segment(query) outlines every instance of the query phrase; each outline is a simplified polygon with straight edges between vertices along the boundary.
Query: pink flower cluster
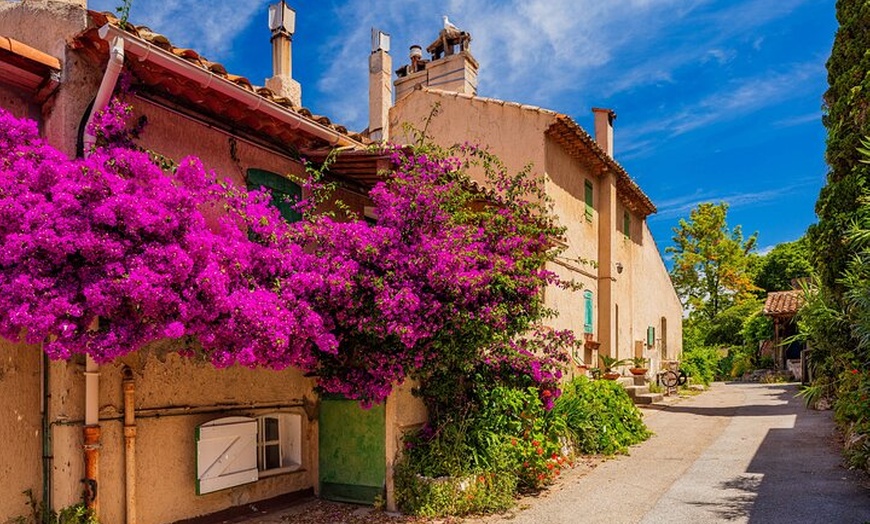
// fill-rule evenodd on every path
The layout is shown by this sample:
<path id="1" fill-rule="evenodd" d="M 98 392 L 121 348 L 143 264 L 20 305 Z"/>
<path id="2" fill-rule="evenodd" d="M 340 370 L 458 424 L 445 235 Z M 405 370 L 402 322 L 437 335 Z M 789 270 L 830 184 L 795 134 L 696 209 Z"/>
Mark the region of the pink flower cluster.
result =
<path id="1" fill-rule="evenodd" d="M 163 337 L 186 340 L 189 353 L 201 352 L 217 366 L 295 367 L 318 374 L 321 388 L 367 402 L 383 401 L 395 383 L 435 362 L 470 333 L 487 332 L 481 340 L 503 339 L 499 352 L 484 344 L 476 352 L 498 366 L 511 365 L 551 391 L 558 376 L 550 356 L 539 362 L 534 348 L 510 346 L 506 340 L 523 332 L 540 308 L 540 289 L 557 279 L 542 267 L 549 240 L 523 202 L 507 198 L 476 213 L 457 161 L 393 150 L 394 175 L 370 191 L 378 223 L 341 222 L 323 215 L 289 225 L 269 203 L 269 195 L 247 191 L 220 180 L 196 158 L 184 158 L 172 172 L 163 172 L 147 153 L 135 150 L 123 128 L 127 107 L 115 101 L 96 121 L 100 145 L 85 159 L 70 160 L 39 138 L 36 125 L 0 110 L 0 336 L 43 343 L 50 357 L 62 359 L 85 353 L 104 363 Z"/>

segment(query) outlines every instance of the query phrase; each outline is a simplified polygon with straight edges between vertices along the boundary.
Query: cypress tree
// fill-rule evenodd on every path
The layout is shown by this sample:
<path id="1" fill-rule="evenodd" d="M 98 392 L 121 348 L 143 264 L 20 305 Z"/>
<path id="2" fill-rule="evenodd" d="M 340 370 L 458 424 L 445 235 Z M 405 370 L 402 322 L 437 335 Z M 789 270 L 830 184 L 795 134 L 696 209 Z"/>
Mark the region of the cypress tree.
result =
<path id="1" fill-rule="evenodd" d="M 845 290 L 840 282 L 847 262 L 852 257 L 844 236 L 860 204 L 859 199 L 869 185 L 870 165 L 858 162 L 862 158 L 858 151 L 862 137 L 870 136 L 870 0 L 837 0 L 836 12 L 839 25 L 827 66 L 829 87 L 824 96 L 825 113 L 823 120 L 828 132 L 826 158 L 829 169 L 826 186 L 821 190 L 816 206 L 818 222 L 809 229 L 809 237 L 814 262 L 823 286 L 830 290 L 834 299 L 840 299 Z"/>

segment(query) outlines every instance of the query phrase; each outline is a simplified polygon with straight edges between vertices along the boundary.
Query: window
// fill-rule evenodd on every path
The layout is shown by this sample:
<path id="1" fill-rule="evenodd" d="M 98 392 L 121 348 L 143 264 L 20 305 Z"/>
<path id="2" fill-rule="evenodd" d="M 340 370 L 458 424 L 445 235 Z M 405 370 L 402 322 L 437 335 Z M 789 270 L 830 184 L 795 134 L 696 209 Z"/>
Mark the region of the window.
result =
<path id="1" fill-rule="evenodd" d="M 631 223 L 629 211 L 625 210 L 623 214 L 623 232 L 626 239 L 630 238 L 630 229 Z"/>
<path id="2" fill-rule="evenodd" d="M 257 442 L 257 420 L 246 417 L 225 417 L 208 422 L 197 427 L 195 432 L 196 448 L 196 494 L 201 495 L 256 481 L 258 480 L 258 471 L 256 458 Z"/>
<path id="3" fill-rule="evenodd" d="M 585 312 L 584 317 L 584 333 L 593 333 L 594 329 L 593 306 L 593 292 L 588 290 L 584 292 L 584 308 Z"/>
<path id="4" fill-rule="evenodd" d="M 594 192 L 593 185 L 591 181 L 587 179 L 585 182 L 585 216 L 587 221 L 591 222 L 593 218 L 593 202 L 594 204 L 593 196 Z"/>
<path id="5" fill-rule="evenodd" d="M 301 214 L 294 209 L 294 205 L 301 199 L 302 191 L 299 185 L 284 177 L 274 173 L 258 169 L 249 169 L 247 173 L 247 190 L 267 190 L 271 192 L 273 205 L 278 208 L 283 218 L 289 222 L 294 222 L 302 220 Z"/>
<path id="6" fill-rule="evenodd" d="M 655 327 L 651 326 L 649 326 L 647 330 L 647 346 L 651 348 L 655 345 Z"/>
<path id="7" fill-rule="evenodd" d="M 661 343 L 662 359 L 667 358 L 667 318 L 663 316 L 661 318 L 661 329 L 660 333 L 661 339 Z"/>
<path id="8" fill-rule="evenodd" d="M 276 473 L 290 471 L 301 468 L 302 462 L 301 444 L 302 438 L 302 420 L 300 414 L 287 413 L 264 415 L 258 418 L 257 447 L 257 464 L 258 470 L 265 473 L 272 472 Z"/>

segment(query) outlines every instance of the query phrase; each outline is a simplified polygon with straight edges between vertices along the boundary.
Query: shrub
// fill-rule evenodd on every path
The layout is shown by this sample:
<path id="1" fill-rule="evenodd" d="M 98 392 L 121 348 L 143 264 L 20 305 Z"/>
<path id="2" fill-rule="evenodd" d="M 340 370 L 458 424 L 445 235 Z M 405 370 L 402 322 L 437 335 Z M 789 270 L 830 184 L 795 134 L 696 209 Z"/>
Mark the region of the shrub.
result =
<path id="1" fill-rule="evenodd" d="M 687 349 L 683 352 L 683 358 L 681 362 L 681 367 L 695 382 L 707 385 L 714 379 L 718 364 L 721 357 L 717 348 L 709 346 L 700 346 Z"/>
<path id="2" fill-rule="evenodd" d="M 841 376 L 838 386 L 838 394 L 834 407 L 834 415 L 835 419 L 845 433 L 844 455 L 849 466 L 864 470 L 870 470 L 870 372 L 854 368 L 844 372 Z"/>
<path id="3" fill-rule="evenodd" d="M 583 377 L 577 377 L 565 386 L 562 394 L 556 402 L 550 417 L 564 418 L 567 430 L 575 450 L 580 453 L 589 454 L 603 454 L 607 455 L 626 452 L 628 447 L 646 440 L 651 434 L 642 421 L 642 415 L 632 401 L 623 387 L 612 381 L 593 381 Z"/>
<path id="4" fill-rule="evenodd" d="M 517 483 L 515 475 L 505 472 L 494 472 L 452 477 L 445 476 L 436 478 L 422 476 L 413 472 L 413 468 L 406 462 L 401 462 L 396 469 L 396 496 L 404 512 L 427 517 L 434 517 L 446 515 L 464 515 L 472 513 L 483 513 L 506 510 L 512 505 Z"/>

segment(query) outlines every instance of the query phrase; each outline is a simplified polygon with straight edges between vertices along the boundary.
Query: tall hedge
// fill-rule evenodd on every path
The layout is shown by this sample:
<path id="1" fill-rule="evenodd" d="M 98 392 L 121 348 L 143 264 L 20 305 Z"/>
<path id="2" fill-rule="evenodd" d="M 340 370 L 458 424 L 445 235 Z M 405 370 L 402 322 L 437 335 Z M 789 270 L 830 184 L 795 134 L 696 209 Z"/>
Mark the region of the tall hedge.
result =
<path id="1" fill-rule="evenodd" d="M 859 206 L 859 198 L 870 177 L 870 165 L 859 162 L 860 139 L 870 134 L 870 0 L 837 0 L 836 11 L 839 26 L 827 66 L 829 87 L 824 96 L 825 114 L 822 120 L 828 131 L 826 157 L 829 168 L 826 185 L 821 191 L 815 207 L 819 222 L 810 228 L 809 237 L 813 252 L 813 258 L 823 285 L 833 292 L 834 297 L 841 297 L 844 291 L 840 282 L 846 264 L 851 255 L 843 237 Z"/>

